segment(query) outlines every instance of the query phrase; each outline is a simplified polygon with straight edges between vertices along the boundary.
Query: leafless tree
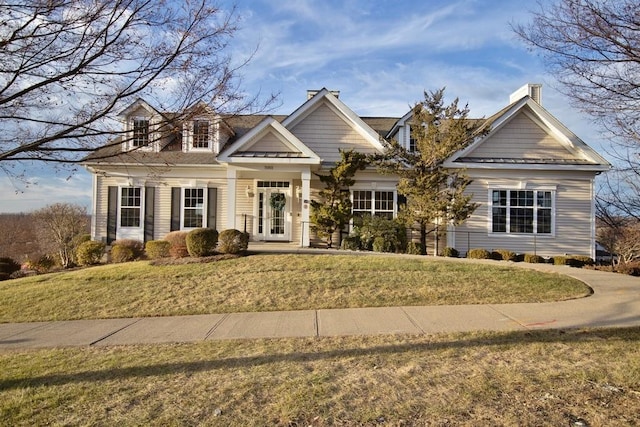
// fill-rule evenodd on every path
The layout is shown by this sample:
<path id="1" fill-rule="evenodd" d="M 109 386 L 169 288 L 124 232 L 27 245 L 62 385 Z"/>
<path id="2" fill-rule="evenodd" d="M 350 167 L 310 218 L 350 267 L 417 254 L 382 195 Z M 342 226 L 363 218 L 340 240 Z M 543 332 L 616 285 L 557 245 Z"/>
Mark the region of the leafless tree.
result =
<path id="1" fill-rule="evenodd" d="M 236 112 L 257 106 L 259 96 L 247 97 L 242 93 L 239 71 L 248 61 L 251 55 L 239 62 L 232 60 L 229 51 L 231 38 L 238 30 L 238 18 L 234 9 L 224 11 L 211 0 L 0 0 L 0 143 L 0 168 L 12 176 L 11 167 L 25 161 L 36 161 L 74 163 L 121 131 L 123 126 L 116 121 L 117 114 L 139 97 L 146 98 L 165 111 L 181 111 L 198 101 L 204 101 L 220 112 Z"/>
<path id="2" fill-rule="evenodd" d="M 37 227 L 36 231 L 36 235 L 42 250 L 49 254 L 57 255 L 62 267 L 66 268 L 72 265 L 74 260 L 76 247 L 80 241 L 78 237 L 88 232 L 89 218 L 85 208 L 81 206 L 67 203 L 57 203 L 45 207 L 34 212 L 33 216 Z"/>
<path id="3" fill-rule="evenodd" d="M 557 0 L 551 3 L 539 1 L 531 22 L 512 26 L 517 35 L 542 56 L 549 70 L 559 81 L 561 90 L 568 96 L 574 106 L 594 117 L 614 142 L 610 153 L 616 164 L 616 173 L 609 178 L 611 186 L 604 196 L 610 207 L 623 214 L 640 218 L 640 189 L 637 184 L 640 175 L 640 2 L 636 0 Z"/>

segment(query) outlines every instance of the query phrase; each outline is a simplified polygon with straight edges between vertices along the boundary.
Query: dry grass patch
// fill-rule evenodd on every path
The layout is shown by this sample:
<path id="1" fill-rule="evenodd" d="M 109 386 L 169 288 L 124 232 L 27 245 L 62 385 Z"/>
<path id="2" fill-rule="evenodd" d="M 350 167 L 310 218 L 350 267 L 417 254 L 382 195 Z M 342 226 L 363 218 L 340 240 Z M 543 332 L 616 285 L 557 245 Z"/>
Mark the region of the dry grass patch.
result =
<path id="1" fill-rule="evenodd" d="M 640 411 L 640 359 L 637 353 L 640 328 L 618 329 L 455 334 L 430 336 L 392 336 L 209 342 L 197 344 L 22 351 L 0 354 L 0 425 L 109 425 L 342 426 L 379 425 L 408 426 L 441 425 L 567 425 L 580 418 L 590 425 L 624 426 L 637 425 Z"/>
<path id="2" fill-rule="evenodd" d="M 32 321 L 177 315 L 213 313 L 390 306 L 538 302 L 563 300 L 588 295 L 591 290 L 578 280 L 564 276 L 515 268 L 508 265 L 492 265 L 438 261 L 427 259 L 390 256 L 323 255 L 275 255 L 271 254 L 226 259 L 207 263 L 168 265 L 151 265 L 147 261 L 101 266 L 80 270 L 0 282 L 0 322 Z"/>

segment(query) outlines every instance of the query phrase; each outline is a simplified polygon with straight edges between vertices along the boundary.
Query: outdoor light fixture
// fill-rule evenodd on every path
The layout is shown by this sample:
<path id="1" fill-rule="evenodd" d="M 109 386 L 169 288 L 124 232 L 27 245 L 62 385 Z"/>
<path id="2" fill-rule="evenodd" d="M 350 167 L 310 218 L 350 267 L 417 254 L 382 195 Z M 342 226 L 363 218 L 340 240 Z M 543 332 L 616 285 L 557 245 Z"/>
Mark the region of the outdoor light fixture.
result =
<path id="1" fill-rule="evenodd" d="M 296 186 L 296 195 L 298 199 L 301 199 L 302 197 L 302 190 L 301 186 Z"/>
<path id="2" fill-rule="evenodd" d="M 247 198 L 253 198 L 254 194 L 253 189 L 252 190 L 251 186 L 247 186 L 245 190 L 245 195 L 246 193 Z"/>

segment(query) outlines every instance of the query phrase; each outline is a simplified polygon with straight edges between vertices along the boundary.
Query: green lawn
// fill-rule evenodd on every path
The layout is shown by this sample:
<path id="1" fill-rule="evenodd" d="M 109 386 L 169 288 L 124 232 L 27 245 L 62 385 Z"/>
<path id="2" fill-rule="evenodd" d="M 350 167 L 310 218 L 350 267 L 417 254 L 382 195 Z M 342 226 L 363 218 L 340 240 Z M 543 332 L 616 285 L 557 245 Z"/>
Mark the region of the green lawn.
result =
<path id="1" fill-rule="evenodd" d="M 0 282 L 0 322 L 11 322 L 153 316 L 259 311 L 385 306 L 542 302 L 562 300 L 588 295 L 590 291 L 583 283 L 565 276 L 515 268 L 506 263 L 491 265 L 391 256 L 261 254 L 215 262 L 179 265 L 151 265 L 147 261 L 99 266 L 75 271 L 71 271 Z"/>

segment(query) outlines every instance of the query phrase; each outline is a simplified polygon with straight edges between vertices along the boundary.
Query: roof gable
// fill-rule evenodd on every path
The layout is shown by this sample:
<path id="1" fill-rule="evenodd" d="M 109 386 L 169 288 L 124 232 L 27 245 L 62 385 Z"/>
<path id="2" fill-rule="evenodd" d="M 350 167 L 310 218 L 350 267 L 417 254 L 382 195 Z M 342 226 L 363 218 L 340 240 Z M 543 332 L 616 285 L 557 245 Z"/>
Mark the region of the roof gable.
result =
<path id="1" fill-rule="evenodd" d="M 131 104 L 121 112 L 117 116 L 124 117 L 129 117 L 134 115 L 155 116 L 159 116 L 162 114 L 159 112 L 147 102 L 140 98 L 139 98 Z"/>
<path id="2" fill-rule="evenodd" d="M 491 130 L 486 136 L 477 139 L 466 148 L 456 153 L 444 163 L 447 167 L 478 167 L 511 168 L 515 165 L 543 168 L 576 168 L 588 170 L 606 170 L 610 167 L 609 163 L 563 125 L 528 95 L 488 119 L 491 123 Z"/>
<path id="3" fill-rule="evenodd" d="M 218 160 L 224 163 L 262 163 L 266 162 L 273 163 L 275 159 L 283 159 L 282 161 L 287 163 L 310 164 L 320 164 L 320 158 L 294 135 L 273 117 L 268 116 L 219 155 Z"/>
<path id="4" fill-rule="evenodd" d="M 314 116 L 319 111 L 328 109 L 354 132 L 359 135 L 362 143 L 377 151 L 382 151 L 384 148 L 380 141 L 380 137 L 377 131 L 374 130 L 347 106 L 328 90 L 324 88 L 315 95 L 296 110 L 282 122 L 283 126 L 295 133 L 295 128 L 299 128 L 303 123 Z"/>

